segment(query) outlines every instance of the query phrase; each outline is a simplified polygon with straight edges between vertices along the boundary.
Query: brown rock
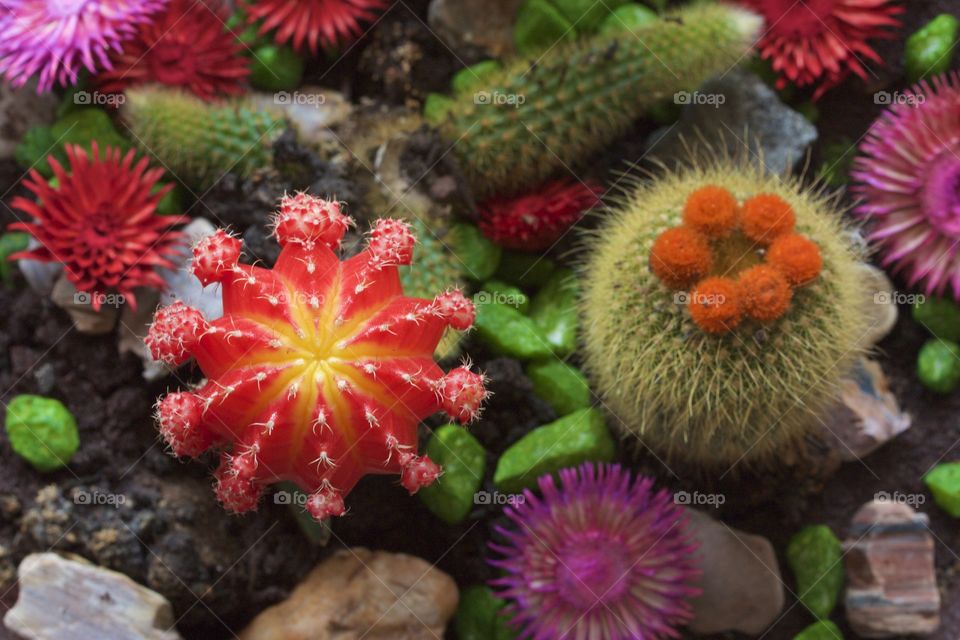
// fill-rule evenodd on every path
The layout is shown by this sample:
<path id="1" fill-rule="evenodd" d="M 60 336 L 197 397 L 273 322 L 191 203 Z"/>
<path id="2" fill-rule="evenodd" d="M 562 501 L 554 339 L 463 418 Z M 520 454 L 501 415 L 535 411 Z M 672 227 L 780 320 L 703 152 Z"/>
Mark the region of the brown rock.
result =
<path id="1" fill-rule="evenodd" d="M 121 574 L 89 563 L 79 557 L 72 559 L 53 553 L 36 553 L 26 557 L 18 567 L 19 597 L 17 603 L 4 617 L 4 624 L 9 630 L 31 640 L 180 640 L 180 635 L 173 629 L 174 619 L 170 604 L 164 597 Z"/>
<path id="2" fill-rule="evenodd" d="M 319 565 L 299 584 L 285 601 L 262 612 L 238 635 L 241 640 L 433 640 L 443 636 L 446 623 L 455 611 L 458 601 L 458 590 L 452 578 L 421 559 L 403 554 L 370 551 L 362 547 L 340 551 Z"/>
<path id="3" fill-rule="evenodd" d="M 848 377 L 841 382 L 841 402 L 826 420 L 824 436 L 838 458 L 844 461 L 858 460 L 868 455 L 888 441 L 907 430 L 912 424 L 911 416 L 901 411 L 898 401 L 890 389 L 888 381 L 879 364 L 863 357 L 855 366 Z"/>
<path id="4" fill-rule="evenodd" d="M 78 332 L 90 335 L 99 335 L 110 333 L 116 324 L 119 314 L 119 308 L 123 301 L 122 296 L 114 295 L 105 298 L 99 310 L 95 311 L 93 307 L 91 294 L 79 292 L 63 273 L 54 286 L 51 296 L 53 303 L 66 311 L 71 317 Z"/>
<path id="5" fill-rule="evenodd" d="M 882 638 L 933 633 L 939 625 L 940 597 L 936 581 L 934 562 L 934 541 L 929 531 L 927 515 L 917 513 L 909 506 L 899 502 L 875 500 L 861 507 L 852 520 L 848 539 L 845 543 L 845 559 L 848 581 L 845 598 L 848 622 L 858 635 L 865 638 Z"/>
<path id="6" fill-rule="evenodd" d="M 783 584 L 775 552 L 772 545 L 766 538 L 741 532 L 699 511 L 688 509 L 690 515 L 689 530 L 700 546 L 698 552 L 702 574 L 698 585 L 702 590 L 702 594 L 693 600 L 693 618 L 687 627 L 697 635 L 708 635 L 730 631 L 737 631 L 753 635 L 761 634 L 779 616 L 784 604 Z"/>
<path id="7" fill-rule="evenodd" d="M 428 12 L 429 24 L 451 48 L 462 55 L 471 48 L 478 48 L 491 57 L 501 58 L 514 52 L 513 26 L 516 13 L 523 0 L 432 0 Z"/>

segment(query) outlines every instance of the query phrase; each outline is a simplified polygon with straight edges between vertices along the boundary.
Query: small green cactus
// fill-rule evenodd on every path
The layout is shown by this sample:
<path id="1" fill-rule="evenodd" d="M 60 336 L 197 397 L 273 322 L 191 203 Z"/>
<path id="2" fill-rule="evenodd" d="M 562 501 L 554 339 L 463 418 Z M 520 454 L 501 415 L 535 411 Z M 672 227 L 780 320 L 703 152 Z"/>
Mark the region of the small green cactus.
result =
<path id="1" fill-rule="evenodd" d="M 452 143 L 462 165 L 475 190 L 482 195 L 513 190 L 541 182 L 555 171 L 581 163 L 623 133 L 638 116 L 679 90 L 693 90 L 710 75 L 727 70 L 748 53 L 762 24 L 762 18 L 744 9 L 722 4 L 704 3 L 680 9 L 631 33 L 626 31 L 603 34 L 552 48 L 534 63 L 521 58 L 493 75 L 482 89 L 475 86 L 456 93 L 439 130 Z"/>
<path id="2" fill-rule="evenodd" d="M 452 286 L 464 287 L 461 267 L 450 246 L 449 233 L 441 240 L 427 226 L 424 221 L 410 216 L 407 220 L 418 240 L 413 263 L 409 266 L 400 267 L 400 276 L 405 292 L 412 296 L 430 299 Z M 437 347 L 435 354 L 440 360 L 449 360 L 459 355 L 463 333 L 449 327 Z"/>
<path id="3" fill-rule="evenodd" d="M 678 459 L 704 469 L 724 471 L 741 462 L 754 467 L 768 467 L 815 429 L 822 428 L 818 415 L 838 399 L 838 386 L 864 348 L 860 341 L 868 329 L 857 304 L 868 292 L 857 267 L 860 258 L 828 196 L 804 191 L 797 181 L 765 176 L 757 167 L 732 160 L 718 160 L 699 167 L 664 175 L 653 183 L 640 183 L 592 237 L 582 279 L 581 309 L 584 368 L 595 389 L 618 419 L 610 422 L 668 459 Z M 823 266 L 817 279 L 794 291 L 783 315 L 764 324 L 750 320 L 721 335 L 708 334 L 693 322 L 688 306 L 690 294 L 671 290 L 650 270 L 651 247 L 662 232 L 680 224 L 688 195 L 707 184 L 723 186 L 738 200 L 761 194 L 775 194 L 793 208 L 796 232 L 818 245 Z M 717 254 L 707 275 L 720 281 L 719 273 L 734 277 L 753 260 L 767 259 L 757 245 L 748 244 Z"/>
<path id="4" fill-rule="evenodd" d="M 128 90 L 122 116 L 134 142 L 180 180 L 190 186 L 202 188 L 210 185 L 229 172 L 245 178 L 257 169 L 270 166 L 272 162 L 271 144 L 285 129 L 285 121 L 277 114 L 254 106 L 242 100 L 232 99 L 213 104 L 206 103 L 192 95 L 177 89 L 154 87 L 139 87 Z"/>
<path id="5" fill-rule="evenodd" d="M 7 406 L 5 428 L 13 451 L 40 472 L 49 472 L 64 467 L 70 460 L 79 447 L 79 439 L 77 427 L 74 417 L 62 403 L 55 399 L 32 395 L 23 394 L 14 398 Z"/>

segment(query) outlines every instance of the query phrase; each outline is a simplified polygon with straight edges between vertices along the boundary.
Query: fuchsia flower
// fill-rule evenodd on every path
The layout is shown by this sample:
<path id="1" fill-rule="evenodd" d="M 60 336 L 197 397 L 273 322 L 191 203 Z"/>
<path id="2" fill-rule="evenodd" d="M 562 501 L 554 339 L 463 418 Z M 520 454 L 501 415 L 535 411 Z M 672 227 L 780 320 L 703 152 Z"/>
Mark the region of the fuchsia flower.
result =
<path id="1" fill-rule="evenodd" d="M 691 618 L 689 599 L 700 591 L 691 585 L 699 574 L 692 557 L 696 547 L 685 534 L 686 516 L 667 491 L 654 492 L 652 478 L 636 478 L 618 465 L 595 465 L 588 463 L 576 469 L 561 470 L 559 488 L 550 474 L 539 479 L 541 498 L 526 490 L 521 501 L 504 511 L 514 526 L 510 529 L 496 527 L 506 542 L 490 545 L 500 556 L 491 562 L 506 574 L 492 582 L 500 597 L 509 601 L 504 610 L 523 637 L 538 640 L 618 640 L 678 637 L 675 628 Z"/>
<path id="2" fill-rule="evenodd" d="M 922 82 L 906 92 L 874 122 L 860 146 L 851 176 L 857 183 L 852 190 L 863 200 L 854 212 L 867 221 L 868 239 L 877 247 L 883 265 L 903 274 L 909 285 L 921 287 L 927 294 L 942 294 L 949 284 L 956 298 L 960 299 L 960 153 L 960 78 L 954 73 L 935 78 L 932 83 Z"/>
<path id="3" fill-rule="evenodd" d="M 79 72 L 83 67 L 95 74 L 100 69 L 110 69 L 109 52 L 121 50 L 121 43 L 133 37 L 139 25 L 149 22 L 152 14 L 165 6 L 165 0 L 3 0 L 0 4 L 0 71 L 14 87 L 22 86 L 30 78 L 38 74 L 38 92 L 48 91 L 56 83 L 65 86 L 76 84 Z"/>

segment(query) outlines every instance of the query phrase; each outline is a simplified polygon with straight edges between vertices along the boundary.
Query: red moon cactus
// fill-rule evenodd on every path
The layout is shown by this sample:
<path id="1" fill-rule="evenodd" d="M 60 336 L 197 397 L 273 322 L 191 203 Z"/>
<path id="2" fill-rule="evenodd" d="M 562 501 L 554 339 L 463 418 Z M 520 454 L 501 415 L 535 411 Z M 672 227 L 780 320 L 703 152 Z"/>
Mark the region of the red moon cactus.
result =
<path id="1" fill-rule="evenodd" d="M 417 456 L 417 426 L 422 419 L 441 409 L 463 423 L 475 418 L 486 395 L 483 377 L 462 366 L 445 375 L 431 357 L 447 325 L 462 331 L 471 326 L 475 310 L 459 291 L 446 292 L 432 301 L 404 296 L 396 266 L 411 263 L 415 239 L 405 222 L 381 219 L 372 229 L 367 249 L 342 263 L 335 252 L 350 221 L 335 203 L 300 194 L 283 199 L 274 229 L 282 250 L 273 270 L 239 264 L 240 242 L 221 231 L 205 239 L 194 249 L 193 272 L 204 283 L 219 282 L 223 290 L 224 317 L 208 323 L 198 311 L 179 303 L 158 310 L 146 341 L 154 358 L 175 366 L 192 355 L 208 379 L 198 390 L 168 394 L 159 402 L 157 414 L 161 432 L 177 456 L 196 456 L 212 446 L 224 449 L 216 476 L 216 495 L 227 509 L 240 513 L 254 508 L 267 484 L 291 480 L 309 494 L 306 509 L 317 519 L 345 513 L 344 497 L 365 474 L 400 474 L 402 485 L 412 493 L 435 480 L 442 470 L 426 456 Z"/>

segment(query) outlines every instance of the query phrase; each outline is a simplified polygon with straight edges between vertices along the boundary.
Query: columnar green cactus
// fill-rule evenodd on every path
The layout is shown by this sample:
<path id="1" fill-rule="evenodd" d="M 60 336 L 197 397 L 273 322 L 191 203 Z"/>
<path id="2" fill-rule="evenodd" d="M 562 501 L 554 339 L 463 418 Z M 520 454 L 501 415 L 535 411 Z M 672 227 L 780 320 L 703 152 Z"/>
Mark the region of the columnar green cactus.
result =
<path id="1" fill-rule="evenodd" d="M 197 187 L 207 187 L 229 172 L 245 177 L 258 168 L 269 166 L 272 161 L 271 143 L 285 130 L 284 120 L 278 115 L 259 108 L 240 99 L 231 99 L 212 104 L 204 102 L 192 95 L 177 89 L 154 87 L 128 89 L 122 115 L 134 142 L 184 183 Z"/>
<path id="2" fill-rule="evenodd" d="M 838 399 L 838 385 L 862 351 L 867 321 L 857 308 L 869 294 L 857 267 L 860 258 L 829 198 L 818 192 L 804 192 L 798 182 L 765 176 L 760 169 L 723 160 L 640 184 L 590 240 L 591 250 L 583 271 L 581 304 L 585 368 L 594 388 L 618 419 L 612 422 L 667 459 L 679 459 L 704 469 L 724 471 L 741 462 L 754 467 L 769 466 L 814 429 L 822 428 L 819 414 Z M 713 241 L 709 233 L 688 231 L 705 244 L 712 241 L 713 255 L 701 271 L 706 278 L 690 293 L 672 290 L 652 270 L 651 250 L 663 232 L 691 219 L 687 196 L 706 185 L 723 186 L 738 202 L 764 193 L 763 200 L 787 203 L 792 210 L 787 238 L 810 239 L 823 261 L 817 276 L 795 290 L 747 289 L 744 273 L 770 273 L 777 256 L 777 243 L 752 242 L 736 233 Z M 697 315 L 718 310 L 706 299 L 701 309 L 695 308 L 707 282 L 729 281 L 728 332 L 709 333 L 695 322 Z M 677 245 L 679 259 L 694 256 L 695 245 Z M 755 304 L 783 305 L 778 316 Z M 739 215 L 744 226 L 746 206 Z"/>
<path id="3" fill-rule="evenodd" d="M 569 45 L 556 46 L 534 62 L 521 58 L 486 80 L 484 91 L 474 85 L 456 93 L 439 127 L 445 138 L 456 145 L 455 150 L 474 188 L 481 193 L 503 192 L 538 183 L 565 166 L 576 165 L 623 133 L 645 110 L 679 91 L 694 89 L 709 76 L 726 71 L 747 54 L 761 26 L 762 18 L 746 10 L 723 4 L 706 3 L 683 8 L 633 32 L 606 33 Z"/>

